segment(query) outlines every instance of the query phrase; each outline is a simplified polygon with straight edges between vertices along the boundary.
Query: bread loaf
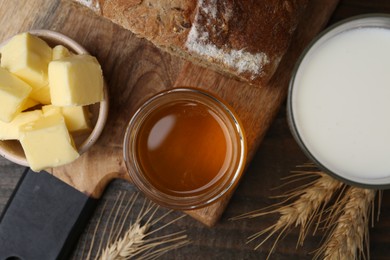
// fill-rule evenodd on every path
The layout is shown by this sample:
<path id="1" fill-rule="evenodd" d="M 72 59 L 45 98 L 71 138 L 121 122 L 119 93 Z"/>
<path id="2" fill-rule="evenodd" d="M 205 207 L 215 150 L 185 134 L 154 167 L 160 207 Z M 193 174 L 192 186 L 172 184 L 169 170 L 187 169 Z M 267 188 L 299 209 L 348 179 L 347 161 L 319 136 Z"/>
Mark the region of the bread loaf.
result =
<path id="1" fill-rule="evenodd" d="M 273 75 L 281 59 L 288 48 L 294 31 L 305 8 L 308 0 L 169 0 L 73 0 L 85 5 L 99 14 L 128 29 L 140 37 L 144 37 L 159 47 L 172 53 L 183 57 L 204 66 L 210 67 L 254 84 L 266 83 Z"/>

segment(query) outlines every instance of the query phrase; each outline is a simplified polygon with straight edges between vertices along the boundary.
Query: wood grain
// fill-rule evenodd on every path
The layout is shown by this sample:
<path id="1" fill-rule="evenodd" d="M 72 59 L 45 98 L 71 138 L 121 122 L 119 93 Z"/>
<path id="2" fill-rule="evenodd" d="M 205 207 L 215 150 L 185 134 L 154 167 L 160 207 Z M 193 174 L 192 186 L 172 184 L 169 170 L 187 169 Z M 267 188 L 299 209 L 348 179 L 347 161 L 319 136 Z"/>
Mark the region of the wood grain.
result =
<path id="1" fill-rule="evenodd" d="M 252 250 L 258 241 L 246 244 L 246 238 L 256 232 L 263 230 L 273 224 L 277 216 L 272 215 L 249 220 L 237 221 L 229 221 L 229 218 L 254 210 L 268 206 L 276 201 L 269 197 L 282 194 L 282 189 L 276 187 L 281 184 L 280 178 L 287 176 L 294 166 L 308 161 L 290 134 L 286 121 L 285 107 L 282 106 L 248 167 L 237 189 L 231 199 L 219 222 L 211 229 L 187 216 L 167 229 L 168 233 L 185 230 L 192 242 L 189 246 L 168 253 L 160 259 L 265 259 L 272 246 L 273 239 L 257 250 Z M 105 60 L 104 71 L 106 78 L 112 86 L 123 84 L 132 87 L 134 83 L 123 82 L 122 79 L 129 80 L 132 76 L 127 68 L 131 66 L 131 73 L 138 72 L 138 76 L 146 65 L 164 60 L 164 70 L 169 73 L 163 77 L 170 77 L 170 83 L 174 83 L 180 71 L 176 71 L 184 62 L 178 59 L 158 53 L 162 59 L 154 59 L 148 56 L 149 61 L 140 61 L 140 55 L 135 55 L 140 63 L 136 66 L 131 63 L 132 54 L 128 49 L 120 50 L 124 57 L 115 54 L 117 47 L 124 47 L 129 39 L 136 41 L 127 44 L 143 44 L 147 50 L 141 52 L 155 51 L 154 47 L 143 41 L 132 37 L 117 26 L 88 13 L 81 12 L 76 8 L 64 2 L 44 0 L 26 1 L 2 0 L 0 4 L 0 19 L 2 27 L 0 31 L 0 40 L 4 39 L 15 33 L 32 28 L 41 28 L 54 29 L 67 34 L 81 43 L 101 60 Z M 94 235 L 94 229 L 101 212 L 111 210 L 119 190 L 132 193 L 137 190 L 126 181 L 114 180 L 106 189 L 99 207 L 90 221 L 90 226 L 86 228 L 78 246 L 75 250 L 73 259 L 86 259 L 84 245 L 88 246 L 92 238 L 99 239 L 108 220 L 102 219 L 100 227 Z M 388 259 L 390 254 L 390 194 L 385 190 L 379 219 L 370 230 L 370 251 L 371 259 Z M 312 252 L 317 249 L 323 233 L 319 232 L 314 236 L 309 234 L 303 246 L 297 246 L 298 230 L 293 230 L 277 246 L 271 259 L 312 259 Z M 386 0 L 369 1 L 365 0 L 341 0 L 330 20 L 330 24 L 355 15 L 376 12 L 390 13 L 390 1 Z M 0 211 L 3 209 L 21 175 L 24 168 L 0 158 Z M 135 205 L 135 213 L 142 207 L 144 199 L 140 198 Z M 98 253 L 95 247 L 92 251 L 92 258 Z M 175 212 L 172 217 L 180 216 L 181 212 Z M 105 34 L 109 35 L 109 39 L 103 39 Z M 105 43 L 106 47 L 98 47 Z M 117 107 L 121 104 L 111 104 Z M 133 220 L 133 214 L 128 221 Z M 327 1 L 315 1 L 323 3 Z M 86 26 L 88 30 L 82 29 Z"/>
<path id="2" fill-rule="evenodd" d="M 128 80 L 131 85 L 117 91 L 117 87 L 121 88 L 120 84 L 112 86 L 110 81 L 111 103 L 118 104 L 121 106 L 112 106 L 109 116 L 109 121 L 99 143 L 88 153 L 72 164 L 53 170 L 54 175 L 80 190 L 94 197 L 100 197 L 107 184 L 114 178 L 128 179 L 122 158 L 122 150 L 123 131 L 118 134 L 118 129 L 125 129 L 130 116 L 145 99 L 158 92 L 173 87 L 188 86 L 201 88 L 210 91 L 224 100 L 234 108 L 243 123 L 248 145 L 248 162 L 253 155 L 286 96 L 288 84 L 291 72 L 296 60 L 305 46 L 326 23 L 337 4 L 339 0 L 331 0 L 322 5 L 315 1 L 310 3 L 298 28 L 289 50 L 281 62 L 280 66 L 274 76 L 268 84 L 260 86 L 253 86 L 222 75 L 213 71 L 195 65 L 189 62 L 178 68 L 179 73 L 176 80 L 164 81 L 164 75 L 170 75 L 164 70 L 165 66 L 146 66 L 138 73 L 133 74 Z M 208 226 L 214 225 L 219 219 L 230 199 L 232 192 L 212 205 L 198 210 L 188 211 L 187 213 Z M 133 55 L 141 55 L 140 60 L 156 59 L 159 51 L 155 49 L 155 54 L 141 52 L 139 47 Z M 164 64 L 162 60 L 160 64 Z"/>
<path id="3" fill-rule="evenodd" d="M 297 29 L 289 49 L 283 58 L 276 72 L 269 82 L 265 85 L 257 86 L 252 86 L 235 80 L 224 77 L 213 71 L 198 67 L 190 63 L 186 63 L 174 86 L 192 86 L 195 84 L 215 93 L 229 103 L 235 110 L 242 122 L 246 133 L 248 148 L 248 161 L 250 161 L 279 109 L 287 94 L 288 85 L 291 74 L 296 61 L 305 47 L 314 37 L 319 30 L 324 27 L 339 1 L 334 0 L 321 4 L 317 1 L 311 1 L 308 6 L 301 23 Z M 232 192 L 220 200 L 207 208 L 187 212 L 188 214 L 209 226 L 213 226 L 219 219 L 226 207 L 232 194 Z"/>
<path id="4" fill-rule="evenodd" d="M 191 86 L 206 89 L 228 102 L 235 110 L 243 123 L 248 143 L 248 163 L 256 150 L 286 96 L 288 83 L 294 63 L 306 45 L 326 23 L 339 0 L 331 0 L 324 3 L 311 1 L 299 26 L 289 50 L 281 62 L 277 72 L 267 85 L 259 86 L 252 86 L 209 70 L 197 66 L 161 51 L 145 40 L 139 39 L 129 32 L 71 2 L 65 1 L 60 2 L 39 0 L 41 1 L 28 1 L 27 7 L 35 11 L 41 5 L 47 7 L 50 12 L 37 12 L 35 16 L 27 14 L 26 9 L 10 1 L 2 10 L 8 10 L 3 17 L 9 18 L 9 12 L 14 12 L 25 19 L 10 20 L 2 32 L 4 37 L 9 37 L 15 33 L 33 28 L 45 28 L 59 31 L 77 41 L 98 58 L 102 65 L 110 93 L 110 110 L 107 123 L 101 137 L 91 150 L 83 155 L 72 164 L 52 169 L 52 173 L 60 179 L 79 190 L 95 198 L 99 198 L 108 184 L 114 179 L 119 178 L 130 181 L 122 157 L 122 143 L 126 126 L 133 113 L 148 98 L 158 92 L 177 86 Z M 214 204 L 202 209 L 186 212 L 208 226 L 214 225 L 219 219 L 230 199 L 232 192 Z"/>

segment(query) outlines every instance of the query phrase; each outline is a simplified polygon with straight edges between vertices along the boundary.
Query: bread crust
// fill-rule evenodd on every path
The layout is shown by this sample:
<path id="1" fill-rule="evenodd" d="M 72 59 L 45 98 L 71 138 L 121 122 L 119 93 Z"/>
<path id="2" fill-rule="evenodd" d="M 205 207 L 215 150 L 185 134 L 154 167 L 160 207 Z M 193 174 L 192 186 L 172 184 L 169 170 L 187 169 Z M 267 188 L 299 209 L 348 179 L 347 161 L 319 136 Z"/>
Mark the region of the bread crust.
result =
<path id="1" fill-rule="evenodd" d="M 145 38 L 157 46 L 172 53 L 193 61 L 204 66 L 210 67 L 254 84 L 266 83 L 273 75 L 281 59 L 287 50 L 296 27 L 309 0 L 190 0 L 74 0 L 87 6 L 99 14 L 111 20 L 136 34 L 137 36 Z"/>

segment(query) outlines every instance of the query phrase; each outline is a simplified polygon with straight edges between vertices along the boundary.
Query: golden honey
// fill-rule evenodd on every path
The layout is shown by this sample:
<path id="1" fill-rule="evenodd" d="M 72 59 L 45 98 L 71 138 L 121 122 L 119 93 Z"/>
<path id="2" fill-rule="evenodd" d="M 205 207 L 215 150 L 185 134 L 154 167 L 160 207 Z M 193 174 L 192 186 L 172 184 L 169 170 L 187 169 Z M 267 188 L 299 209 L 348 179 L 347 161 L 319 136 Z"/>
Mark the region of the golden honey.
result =
<path id="1" fill-rule="evenodd" d="M 178 88 L 157 94 L 145 102 L 132 117 L 127 128 L 124 141 L 124 158 L 128 172 L 135 185 L 146 195 L 156 202 L 164 206 L 176 209 L 191 209 L 205 206 L 218 199 L 235 187 L 244 168 L 246 156 L 246 146 L 244 134 L 239 120 L 229 107 L 209 93 L 190 88 Z"/>
<path id="2" fill-rule="evenodd" d="M 195 191 L 210 185 L 218 181 L 218 176 L 226 172 L 232 152 L 231 142 L 226 127 L 221 121 L 215 113 L 202 103 L 194 101 L 177 101 L 166 105 L 152 112 L 144 122 L 140 130 L 140 135 L 137 145 L 137 150 L 141 165 L 149 181 L 155 186 L 168 193 L 176 192 L 181 193 L 185 193 L 189 191 Z"/>

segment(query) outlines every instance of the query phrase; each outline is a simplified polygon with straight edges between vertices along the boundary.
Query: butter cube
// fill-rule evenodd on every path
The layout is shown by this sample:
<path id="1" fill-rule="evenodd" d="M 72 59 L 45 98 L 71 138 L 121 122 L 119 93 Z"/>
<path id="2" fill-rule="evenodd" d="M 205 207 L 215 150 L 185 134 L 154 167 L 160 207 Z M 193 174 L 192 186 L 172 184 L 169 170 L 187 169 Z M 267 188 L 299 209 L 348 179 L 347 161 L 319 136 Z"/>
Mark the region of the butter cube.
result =
<path id="1" fill-rule="evenodd" d="M 44 104 L 50 103 L 47 99 L 47 95 L 41 98 L 41 94 L 35 93 L 38 92 L 49 91 L 47 69 L 48 71 L 48 65 L 52 58 L 52 50 L 45 41 L 28 33 L 23 33 L 13 37 L 6 45 L 1 48 L 1 67 L 5 68 L 29 84 L 33 89 L 31 96 L 34 99 Z"/>
<path id="2" fill-rule="evenodd" d="M 73 140 L 66 127 L 65 120 L 61 114 L 57 113 L 50 116 L 44 117 L 32 122 L 22 125 L 19 130 L 21 134 L 19 138 L 25 153 L 28 162 L 32 170 L 37 171 L 47 168 L 63 165 L 71 162 L 79 157 L 79 155 L 74 145 Z"/>
<path id="3" fill-rule="evenodd" d="M 27 123 L 31 122 L 40 118 L 43 116 L 41 110 L 35 110 L 33 111 L 23 112 L 17 115 L 12 121 L 8 123 L 2 122 L 0 120 L 0 140 L 15 140 L 19 139 L 19 127 Z"/>
<path id="4" fill-rule="evenodd" d="M 31 98 L 37 101 L 42 104 L 50 104 L 51 102 L 50 89 L 48 85 L 45 86 L 41 88 L 35 89 L 34 88 L 30 95 Z"/>
<path id="5" fill-rule="evenodd" d="M 52 104 L 58 106 L 72 106 L 87 105 L 99 102 L 103 99 L 103 79 L 101 67 L 96 58 L 89 55 L 76 55 L 50 62 L 49 67 L 49 83 Z"/>
<path id="6" fill-rule="evenodd" d="M 44 116 L 49 116 L 55 114 L 62 113 L 61 109 L 62 108 L 57 106 L 51 105 L 44 105 L 46 106 L 42 106 L 42 111 Z"/>
<path id="7" fill-rule="evenodd" d="M 91 130 L 91 124 L 89 118 L 90 116 L 87 108 L 82 106 L 74 106 L 72 107 L 62 107 L 62 114 L 64 115 L 66 124 L 70 132 L 75 133 L 82 133 L 87 132 Z"/>
<path id="8" fill-rule="evenodd" d="M 13 75 L 8 71 L 6 69 L 0 68 L 0 120 L 4 122 L 9 122 L 23 109 L 23 105 L 31 91 L 31 87 L 26 83 L 20 79 Z"/>
<path id="9" fill-rule="evenodd" d="M 42 107 L 43 115 L 48 116 L 56 113 L 60 113 L 64 116 L 65 120 L 68 130 L 72 133 L 82 133 L 87 132 L 91 130 L 89 117 L 89 113 L 85 107 L 81 106 L 62 107 L 58 107 L 53 105 L 47 105 Z"/>
<path id="10" fill-rule="evenodd" d="M 70 51 L 64 46 L 62 45 L 58 45 L 53 48 L 52 56 L 52 60 L 57 60 L 71 56 L 71 55 Z"/>
<path id="11" fill-rule="evenodd" d="M 90 122 L 90 116 L 89 112 L 87 108 L 83 106 L 74 106 L 70 107 L 62 107 L 62 114 L 64 115 L 68 129 L 73 133 L 82 133 L 86 132 L 91 131 Z"/>
<path id="12" fill-rule="evenodd" d="M 27 98 L 25 102 L 24 102 L 22 106 L 21 111 L 24 111 L 35 106 L 39 105 L 40 103 L 37 101 L 33 99 L 29 98 Z"/>

